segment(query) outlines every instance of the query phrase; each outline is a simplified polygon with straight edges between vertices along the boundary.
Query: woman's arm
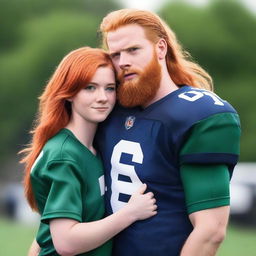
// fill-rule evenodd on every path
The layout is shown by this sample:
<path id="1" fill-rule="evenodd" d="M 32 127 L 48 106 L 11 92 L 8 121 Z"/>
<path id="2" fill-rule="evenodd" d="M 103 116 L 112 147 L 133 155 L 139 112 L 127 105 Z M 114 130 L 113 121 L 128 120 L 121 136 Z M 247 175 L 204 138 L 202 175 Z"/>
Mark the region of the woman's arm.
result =
<path id="1" fill-rule="evenodd" d="M 155 215 L 157 206 L 155 204 L 156 201 L 153 197 L 153 193 L 149 192 L 143 195 L 146 189 L 145 183 L 137 192 L 133 194 L 127 205 L 120 210 L 109 216 L 101 220 L 84 223 L 80 223 L 71 219 L 54 219 L 50 221 L 50 228 L 53 241 L 56 251 L 63 256 L 70 256 L 89 251 L 100 246 L 101 245 L 137 220 L 142 220 Z"/>

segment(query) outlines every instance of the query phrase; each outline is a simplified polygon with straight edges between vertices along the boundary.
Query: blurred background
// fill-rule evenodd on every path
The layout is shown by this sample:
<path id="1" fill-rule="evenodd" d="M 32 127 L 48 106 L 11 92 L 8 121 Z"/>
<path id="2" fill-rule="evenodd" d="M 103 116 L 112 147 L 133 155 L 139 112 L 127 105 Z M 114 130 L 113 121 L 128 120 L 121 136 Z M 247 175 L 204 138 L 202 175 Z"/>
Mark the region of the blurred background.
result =
<path id="1" fill-rule="evenodd" d="M 185 49 L 190 52 L 196 62 L 200 63 L 213 77 L 215 86 L 215 92 L 228 101 L 235 107 L 240 115 L 242 127 L 241 152 L 240 161 L 235 170 L 231 188 L 231 217 L 227 237 L 218 254 L 220 256 L 250 256 L 255 255 L 256 247 L 256 180 L 255 120 L 256 104 L 255 96 L 256 68 L 256 2 L 252 0 L 186 0 L 134 0 L 35 0 L 0 0 L 0 135 L 0 161 L 2 162 L 0 172 L 0 255 L 10 256 L 25 255 L 36 233 L 38 222 L 38 216 L 30 211 L 24 199 L 21 181 L 24 168 L 19 163 L 18 153 L 30 139 L 29 134 L 37 110 L 38 98 L 44 86 L 63 56 L 73 49 L 86 45 L 94 47 L 100 47 L 100 40 L 97 30 L 102 18 L 110 11 L 126 7 L 130 7 L 153 10 L 159 14 L 170 26 L 176 33 L 179 40 Z"/>

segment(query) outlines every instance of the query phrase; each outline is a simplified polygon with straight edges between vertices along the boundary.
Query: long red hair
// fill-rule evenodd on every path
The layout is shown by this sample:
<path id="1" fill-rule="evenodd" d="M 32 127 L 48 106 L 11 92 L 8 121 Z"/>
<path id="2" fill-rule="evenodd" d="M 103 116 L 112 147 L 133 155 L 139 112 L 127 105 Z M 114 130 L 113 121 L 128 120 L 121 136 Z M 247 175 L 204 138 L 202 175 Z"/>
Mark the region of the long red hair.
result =
<path id="1" fill-rule="evenodd" d="M 106 52 L 100 49 L 95 49 L 88 47 L 83 47 L 69 53 L 60 63 L 46 86 L 42 94 L 39 98 L 39 110 L 32 131 L 32 142 L 24 149 L 19 153 L 24 153 L 25 155 L 21 162 L 25 164 L 24 185 L 24 192 L 29 204 L 33 210 L 37 210 L 37 206 L 35 200 L 30 180 L 30 174 L 31 168 L 36 159 L 46 142 L 52 137 L 61 129 L 67 125 L 70 119 L 71 111 L 71 106 L 68 100 L 76 95 L 85 85 L 89 83 L 97 69 L 102 66 L 112 66 L 111 60 Z"/>
<path id="2" fill-rule="evenodd" d="M 160 17 L 153 13 L 145 10 L 129 9 L 121 9 L 110 13 L 104 18 L 100 26 L 100 31 L 103 37 L 103 46 L 107 48 L 107 42 L 106 38 L 108 32 L 118 29 L 119 27 L 131 24 L 136 24 L 142 26 L 145 30 L 146 36 L 151 42 L 156 43 L 161 38 L 165 39 L 167 46 L 166 62 L 169 74 L 175 84 L 179 85 L 183 84 L 187 84 L 195 87 L 213 90 L 213 85 L 211 76 L 200 66 L 191 60 L 190 54 L 184 50 L 178 42 L 175 34 L 165 22 Z"/>

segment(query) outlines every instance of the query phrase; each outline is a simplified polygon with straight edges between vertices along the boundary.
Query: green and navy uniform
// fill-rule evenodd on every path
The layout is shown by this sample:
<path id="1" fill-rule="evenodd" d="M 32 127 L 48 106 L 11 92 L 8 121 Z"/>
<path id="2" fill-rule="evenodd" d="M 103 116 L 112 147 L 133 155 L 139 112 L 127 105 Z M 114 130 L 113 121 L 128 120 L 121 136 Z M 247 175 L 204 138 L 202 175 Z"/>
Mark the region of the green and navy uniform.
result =
<path id="1" fill-rule="evenodd" d="M 234 167 L 238 161 L 240 132 L 240 126 L 238 114 L 230 104 L 211 92 L 185 85 L 143 109 L 139 107 L 129 109 L 118 106 L 100 128 L 97 138 L 105 169 L 105 179 L 107 188 L 106 195 L 106 206 L 109 214 L 116 211 L 125 205 L 134 191 L 143 183 L 147 184 L 148 190 L 153 192 L 157 201 L 158 213 L 154 217 L 135 223 L 117 235 L 114 241 L 113 256 L 128 256 L 132 255 L 145 256 L 156 256 L 161 255 L 178 256 L 183 245 L 193 228 L 189 220 L 188 214 L 201 210 L 229 205 L 230 201 L 229 194 L 229 183 Z"/>
<path id="2" fill-rule="evenodd" d="M 103 218 L 105 213 L 104 200 L 104 193 L 105 189 L 102 163 L 98 157 L 93 154 L 82 144 L 76 138 L 69 129 L 63 129 L 46 143 L 31 170 L 31 179 L 33 191 L 41 218 L 41 222 L 36 239 L 41 249 L 40 255 L 58 255 L 53 245 L 49 227 L 49 220 L 57 218 L 66 218 L 73 219 L 79 222 L 87 222 L 99 220 Z M 86 253 L 78 255 L 99 256 L 111 256 L 111 240 L 98 248 Z"/>

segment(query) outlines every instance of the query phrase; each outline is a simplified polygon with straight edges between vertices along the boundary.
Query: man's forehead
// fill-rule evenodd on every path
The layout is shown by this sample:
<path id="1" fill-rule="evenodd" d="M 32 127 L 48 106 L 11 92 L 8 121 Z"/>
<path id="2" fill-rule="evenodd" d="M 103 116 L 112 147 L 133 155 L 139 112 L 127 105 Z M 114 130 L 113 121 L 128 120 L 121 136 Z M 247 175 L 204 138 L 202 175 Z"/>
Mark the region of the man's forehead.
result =
<path id="1" fill-rule="evenodd" d="M 135 45 L 143 43 L 147 39 L 145 35 L 144 29 L 140 26 L 133 24 L 132 25 L 128 25 L 124 26 L 121 27 L 116 30 L 108 32 L 107 37 L 107 43 L 109 51 L 110 52 L 114 52 L 118 51 L 123 50 L 132 46 Z"/>

